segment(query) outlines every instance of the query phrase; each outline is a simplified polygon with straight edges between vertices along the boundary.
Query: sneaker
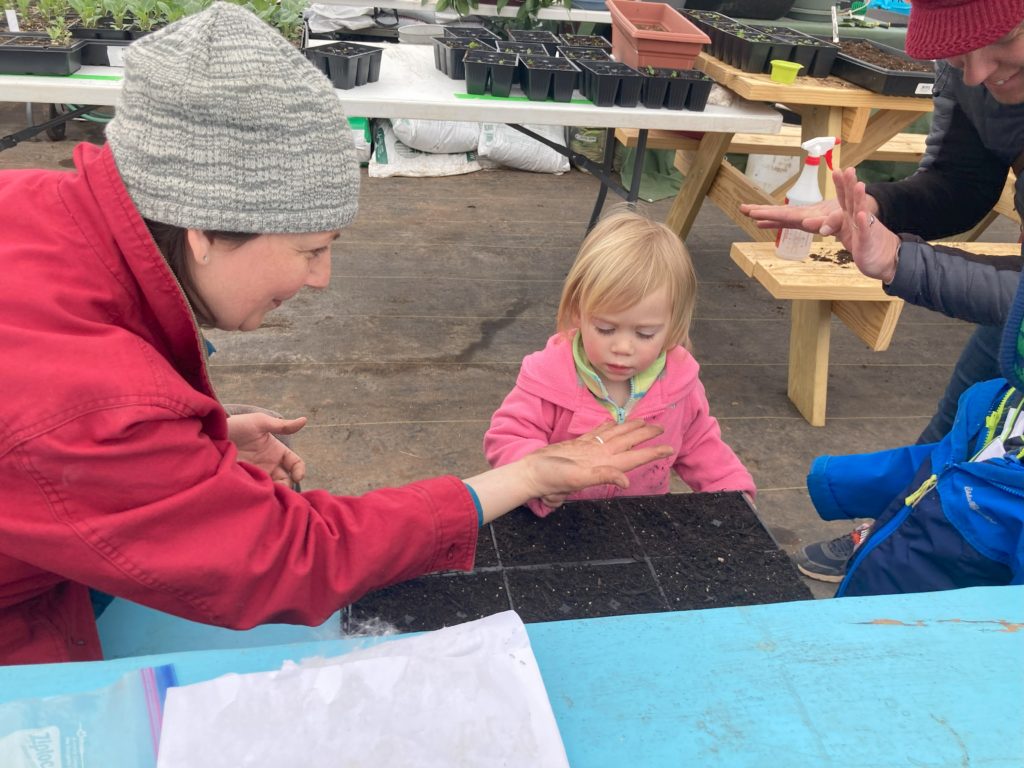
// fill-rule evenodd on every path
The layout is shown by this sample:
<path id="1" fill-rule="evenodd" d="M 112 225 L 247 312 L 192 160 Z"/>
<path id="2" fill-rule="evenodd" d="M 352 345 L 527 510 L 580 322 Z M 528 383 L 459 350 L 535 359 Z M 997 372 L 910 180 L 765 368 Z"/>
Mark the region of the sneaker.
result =
<path id="1" fill-rule="evenodd" d="M 840 582 L 845 576 L 847 565 L 857 548 L 866 540 L 871 530 L 871 523 L 863 523 L 848 534 L 826 541 L 813 543 L 802 548 L 795 558 L 796 564 L 800 572 L 813 579 L 828 582 Z"/>

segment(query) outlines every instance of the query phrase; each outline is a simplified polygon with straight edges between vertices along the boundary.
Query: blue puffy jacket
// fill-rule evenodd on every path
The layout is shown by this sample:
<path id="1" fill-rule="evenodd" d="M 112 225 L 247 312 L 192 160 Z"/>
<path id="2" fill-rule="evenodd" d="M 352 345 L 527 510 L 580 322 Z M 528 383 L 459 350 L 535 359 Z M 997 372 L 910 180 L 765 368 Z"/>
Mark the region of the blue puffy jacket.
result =
<path id="1" fill-rule="evenodd" d="M 1003 457 L 975 463 L 969 460 L 997 433 L 1008 413 L 1020 403 L 1023 395 L 1002 378 L 974 385 L 962 396 L 953 429 L 941 442 L 873 453 L 838 457 L 824 456 L 814 460 L 807 483 L 815 507 L 823 519 L 876 518 L 871 534 L 853 556 L 836 596 L 934 591 L 972 586 L 1024 584 L 1024 449 L 1015 450 Z"/>

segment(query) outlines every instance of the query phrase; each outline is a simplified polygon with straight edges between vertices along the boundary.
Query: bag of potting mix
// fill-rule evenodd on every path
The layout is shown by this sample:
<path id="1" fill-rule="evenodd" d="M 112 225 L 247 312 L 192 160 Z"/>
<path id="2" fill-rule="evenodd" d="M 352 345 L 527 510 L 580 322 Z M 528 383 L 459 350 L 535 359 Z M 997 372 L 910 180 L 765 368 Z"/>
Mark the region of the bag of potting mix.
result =
<path id="1" fill-rule="evenodd" d="M 398 140 L 389 119 L 374 120 L 374 148 L 368 167 L 368 175 L 372 178 L 383 178 L 396 176 L 413 177 L 435 177 L 464 174 L 481 170 L 482 166 L 478 161 L 475 152 L 467 152 L 446 154 L 428 153 L 409 147 Z"/>

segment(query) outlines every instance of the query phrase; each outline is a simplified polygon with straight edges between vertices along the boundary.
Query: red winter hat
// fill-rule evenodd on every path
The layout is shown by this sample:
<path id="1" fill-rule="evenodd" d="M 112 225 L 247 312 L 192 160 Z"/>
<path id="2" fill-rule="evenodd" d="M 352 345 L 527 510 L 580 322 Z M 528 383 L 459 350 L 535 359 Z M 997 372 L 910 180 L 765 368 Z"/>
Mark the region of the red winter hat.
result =
<path id="1" fill-rule="evenodd" d="M 981 48 L 998 40 L 1017 26 L 1024 18 L 1024 0 L 912 0 L 906 40 L 906 52 L 916 59 L 941 59 L 959 55 Z"/>

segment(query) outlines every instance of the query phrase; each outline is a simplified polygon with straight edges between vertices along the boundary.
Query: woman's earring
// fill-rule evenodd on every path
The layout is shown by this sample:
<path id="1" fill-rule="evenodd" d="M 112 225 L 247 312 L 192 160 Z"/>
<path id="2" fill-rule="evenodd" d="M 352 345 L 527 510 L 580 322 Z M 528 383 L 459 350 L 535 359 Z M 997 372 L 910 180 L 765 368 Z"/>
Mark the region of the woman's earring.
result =
<path id="1" fill-rule="evenodd" d="M 202 263 L 206 264 L 209 263 L 209 256 L 208 254 L 204 254 L 202 258 Z"/>

